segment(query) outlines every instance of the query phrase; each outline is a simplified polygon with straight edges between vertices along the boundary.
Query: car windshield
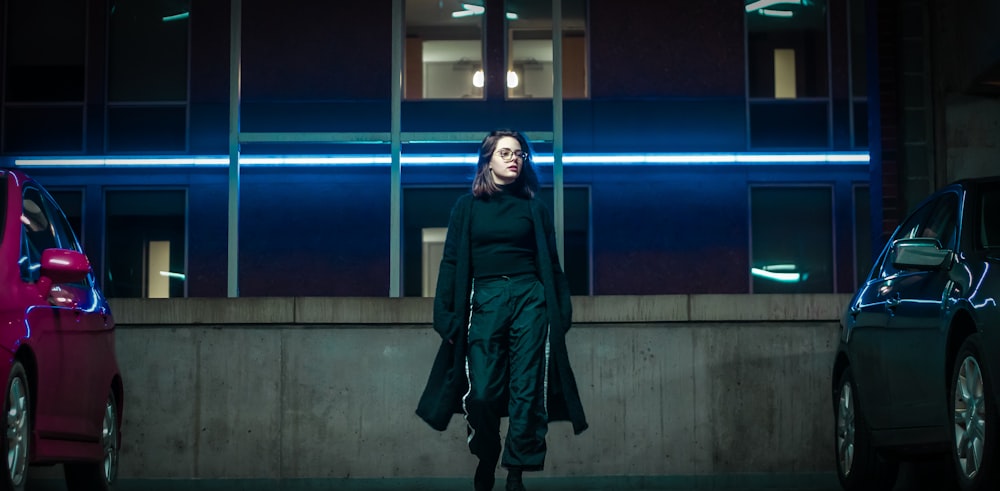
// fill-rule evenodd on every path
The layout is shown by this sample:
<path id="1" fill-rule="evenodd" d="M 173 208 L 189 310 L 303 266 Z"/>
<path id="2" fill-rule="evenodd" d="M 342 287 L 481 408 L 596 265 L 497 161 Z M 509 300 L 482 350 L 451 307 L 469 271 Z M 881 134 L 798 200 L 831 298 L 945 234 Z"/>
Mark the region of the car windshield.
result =
<path id="1" fill-rule="evenodd" d="M 1000 183 L 994 183 L 989 186 L 984 188 L 982 194 L 980 214 L 981 221 L 980 225 L 981 237 L 981 245 L 985 248 L 1000 248 Z"/>

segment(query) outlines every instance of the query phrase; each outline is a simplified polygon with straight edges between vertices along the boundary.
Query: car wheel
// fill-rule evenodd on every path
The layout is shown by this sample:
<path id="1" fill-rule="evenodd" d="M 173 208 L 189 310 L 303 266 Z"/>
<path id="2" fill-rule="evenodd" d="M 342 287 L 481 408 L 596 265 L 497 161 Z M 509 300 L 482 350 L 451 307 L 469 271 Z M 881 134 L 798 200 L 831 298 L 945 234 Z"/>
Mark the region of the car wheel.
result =
<path id="1" fill-rule="evenodd" d="M 98 462 L 73 462 L 64 464 L 64 468 L 67 487 L 68 491 L 85 490 L 108 490 L 117 478 L 120 444 L 119 425 L 116 400 L 112 392 L 107 399 L 103 415 L 101 441 L 103 448 L 103 459 Z"/>
<path id="2" fill-rule="evenodd" d="M 19 362 L 15 362 L 11 369 L 8 381 L 4 407 L 6 418 L 6 430 L 2 436 L 3 447 L 6 451 L 6 466 L 7 472 L 2 482 L 4 490 L 20 491 L 24 490 L 26 481 L 31 430 L 30 403 L 30 394 L 27 376 L 23 367 Z"/>
<path id="3" fill-rule="evenodd" d="M 961 489 L 965 491 L 994 490 L 1000 485 L 998 481 L 996 454 L 998 443 L 998 428 L 1000 422 L 995 401 L 991 398 L 993 381 L 982 361 L 981 339 L 977 333 L 966 339 L 959 350 L 952 370 L 951 385 L 952 395 L 949 406 L 954 437 L 952 454 Z"/>
<path id="4" fill-rule="evenodd" d="M 894 460 L 886 459 L 871 445 L 871 434 L 864 417 L 863 409 L 858 400 L 856 386 L 849 366 L 841 375 L 834 395 L 835 437 L 835 451 L 838 477 L 842 487 L 849 491 L 872 490 L 890 490 L 895 483 L 898 472 L 898 465 Z"/>

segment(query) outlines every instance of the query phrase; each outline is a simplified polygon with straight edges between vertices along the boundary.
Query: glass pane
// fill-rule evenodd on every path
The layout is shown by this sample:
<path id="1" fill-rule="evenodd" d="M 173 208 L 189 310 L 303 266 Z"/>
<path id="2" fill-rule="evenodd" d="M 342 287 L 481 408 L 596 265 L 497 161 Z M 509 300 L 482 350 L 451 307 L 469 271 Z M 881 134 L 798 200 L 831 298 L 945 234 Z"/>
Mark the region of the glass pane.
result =
<path id="1" fill-rule="evenodd" d="M 75 0 L 8 0 L 7 5 L 7 19 L 6 100 L 10 102 L 31 102 L 84 101 L 84 78 L 86 2 Z"/>
<path id="2" fill-rule="evenodd" d="M 83 217 L 83 199 L 84 193 L 80 190 L 62 190 L 49 188 L 49 193 L 62 210 L 77 238 L 84 240 L 82 223 Z"/>
<path id="3" fill-rule="evenodd" d="M 856 286 L 861 285 L 867 278 L 873 264 L 873 257 L 871 227 L 871 213 L 870 194 L 868 186 L 856 186 L 854 190 L 855 254 Z"/>
<path id="4" fill-rule="evenodd" d="M 402 216 L 403 228 L 403 296 L 434 296 L 436 284 L 426 285 L 427 291 L 425 292 L 425 280 L 431 277 L 436 278 L 440 259 L 432 260 L 429 256 L 435 252 L 432 237 L 428 237 L 428 231 L 435 229 L 447 229 L 451 210 L 457 199 L 471 190 L 465 186 L 450 186 L 427 188 L 404 188 Z"/>
<path id="5" fill-rule="evenodd" d="M 108 151 L 114 152 L 145 151 L 184 151 L 186 147 L 186 107 L 115 107 L 108 110 Z"/>
<path id="6" fill-rule="evenodd" d="M 404 296 L 433 296 L 436 284 L 429 283 L 429 279 L 436 278 L 440 260 L 438 245 L 443 245 L 444 235 L 448 225 L 451 208 L 459 197 L 470 192 L 468 187 L 449 186 L 445 187 L 422 187 L 404 188 L 403 207 L 403 264 Z M 590 212 L 589 206 L 590 198 L 589 188 L 575 187 L 565 189 L 565 219 L 564 230 L 565 238 L 563 262 L 572 295 L 590 295 L 590 244 L 589 240 Z M 537 196 L 553 211 L 553 191 L 551 187 L 543 187 Z"/>
<path id="7" fill-rule="evenodd" d="M 855 148 L 867 148 L 869 141 L 869 110 L 867 102 L 856 102 L 853 106 L 853 116 L 854 144 Z"/>
<path id="8" fill-rule="evenodd" d="M 43 107 L 7 107 L 5 111 L 5 119 L 3 140 L 5 153 L 54 152 L 81 152 L 83 148 L 83 107 L 59 107 L 45 106 Z"/>
<path id="9" fill-rule="evenodd" d="M 110 101 L 187 101 L 188 49 L 190 0 L 114 0 L 110 2 L 109 31 L 108 92 Z"/>
<path id="10" fill-rule="evenodd" d="M 850 32 L 851 54 L 852 84 L 851 92 L 854 97 L 867 97 L 867 63 L 866 6 L 866 0 L 850 0 L 849 6 L 850 12 Z"/>
<path id="11" fill-rule="evenodd" d="M 993 185 L 984 189 L 981 199 L 981 205 L 979 210 L 980 218 L 979 231 L 980 239 L 978 245 L 984 248 L 995 248 L 1000 247 L 1000 187 Z"/>
<path id="12" fill-rule="evenodd" d="M 551 34 L 551 21 L 549 30 L 511 29 L 510 36 L 509 59 L 507 77 L 507 95 L 511 98 L 551 98 L 553 94 L 553 48 Z M 519 21 L 511 21 L 511 26 Z"/>
<path id="13" fill-rule="evenodd" d="M 485 8 L 454 0 L 405 0 L 404 98 L 409 100 L 428 99 L 483 99 L 483 23 Z"/>
<path id="14" fill-rule="evenodd" d="M 507 21 L 509 46 L 508 51 L 507 94 L 509 98 L 551 98 L 553 94 L 553 78 L 554 60 L 552 38 L 552 4 L 550 0 L 538 1 L 508 1 Z M 562 2 L 563 98 L 587 98 L 586 32 L 585 0 L 567 0 Z"/>
<path id="15" fill-rule="evenodd" d="M 828 187 L 755 187 L 751 187 L 751 272 L 753 293 L 828 293 L 834 291 L 833 274 L 833 235 L 832 190 Z"/>
<path id="16" fill-rule="evenodd" d="M 757 149 L 780 148 L 828 148 L 829 132 L 828 104 L 824 101 L 771 101 L 753 101 L 750 106 L 750 123 L 751 127 L 750 142 L 752 148 Z"/>
<path id="17" fill-rule="evenodd" d="M 826 0 L 803 2 L 763 2 L 756 0 L 745 0 L 745 4 L 748 38 L 748 80 L 751 98 L 781 98 L 826 97 L 828 93 L 828 63 L 826 21 L 827 13 Z M 760 9 L 765 3 L 771 5 Z"/>
<path id="18" fill-rule="evenodd" d="M 146 298 L 157 291 L 157 286 L 165 277 L 167 294 L 171 297 L 181 297 L 185 296 L 186 216 L 186 192 L 181 190 L 108 190 L 105 195 L 106 213 L 106 249 L 104 287 L 109 297 Z M 164 267 L 150 274 L 147 265 L 160 264 Z"/>

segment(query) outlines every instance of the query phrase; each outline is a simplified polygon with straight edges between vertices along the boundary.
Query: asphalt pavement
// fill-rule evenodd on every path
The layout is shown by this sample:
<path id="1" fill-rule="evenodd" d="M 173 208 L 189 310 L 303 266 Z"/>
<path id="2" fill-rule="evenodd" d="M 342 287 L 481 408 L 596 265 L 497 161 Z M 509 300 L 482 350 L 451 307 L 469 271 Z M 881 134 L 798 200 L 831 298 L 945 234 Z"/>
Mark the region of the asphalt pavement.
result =
<path id="1" fill-rule="evenodd" d="M 526 477 L 524 481 L 528 491 L 842 491 L 834 473 L 777 475 L 762 473 L 721 476 L 601 476 L 579 477 Z M 355 478 L 277 479 L 169 479 L 155 478 L 143 479 L 129 478 L 121 479 L 112 487 L 114 491 L 472 491 L 471 475 L 469 478 L 409 478 L 359 479 Z M 955 491 L 949 466 L 937 460 L 902 464 L 894 491 Z M 66 485 L 52 472 L 44 472 L 42 477 L 31 477 L 25 491 L 66 491 Z M 500 491 L 504 489 L 503 473 L 499 472 L 494 490 Z"/>

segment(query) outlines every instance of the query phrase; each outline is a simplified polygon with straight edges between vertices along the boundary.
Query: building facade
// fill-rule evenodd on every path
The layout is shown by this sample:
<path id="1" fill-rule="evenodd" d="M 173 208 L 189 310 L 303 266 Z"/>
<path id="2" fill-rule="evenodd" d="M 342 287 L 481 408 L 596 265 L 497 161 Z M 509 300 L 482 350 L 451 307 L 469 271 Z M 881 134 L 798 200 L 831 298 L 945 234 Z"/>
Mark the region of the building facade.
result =
<path id="1" fill-rule="evenodd" d="M 291 1 L 91 0 L 7 0 L 5 9 L 0 144 L 4 166 L 23 168 L 44 183 L 70 216 L 110 297 L 238 296 L 430 296 L 451 204 L 470 187 L 478 140 L 494 127 L 516 128 L 531 136 L 545 199 L 557 218 L 564 265 L 576 295 L 739 293 L 841 293 L 853 291 L 871 263 L 882 210 L 869 191 L 881 178 L 880 163 L 870 156 L 869 47 L 866 19 L 874 15 L 864 1 L 719 1 L 507 0 L 464 3 L 452 0 Z"/>

